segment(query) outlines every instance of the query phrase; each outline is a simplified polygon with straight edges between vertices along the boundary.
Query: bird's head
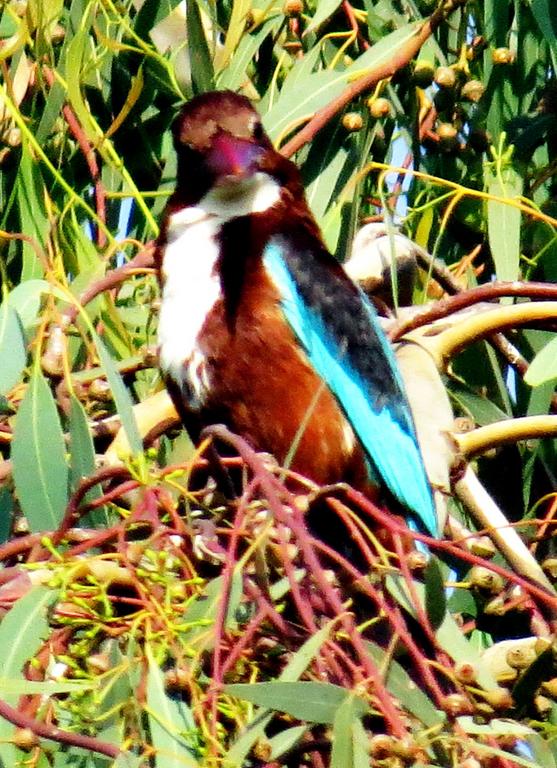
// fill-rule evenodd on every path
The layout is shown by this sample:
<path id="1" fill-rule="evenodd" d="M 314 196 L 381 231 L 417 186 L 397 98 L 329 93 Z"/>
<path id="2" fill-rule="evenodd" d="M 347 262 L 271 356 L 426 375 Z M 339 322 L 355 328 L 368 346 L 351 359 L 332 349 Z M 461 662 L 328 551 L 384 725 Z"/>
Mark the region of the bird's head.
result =
<path id="1" fill-rule="evenodd" d="M 197 96 L 185 105 L 173 124 L 174 144 L 178 159 L 176 202 L 187 205 L 196 204 L 209 192 L 223 200 L 234 200 L 259 184 L 274 184 L 278 195 L 281 190 L 289 190 L 292 197 L 303 197 L 303 191 L 296 166 L 276 152 L 262 125 L 260 116 L 246 97 L 229 91 L 214 91 Z"/>

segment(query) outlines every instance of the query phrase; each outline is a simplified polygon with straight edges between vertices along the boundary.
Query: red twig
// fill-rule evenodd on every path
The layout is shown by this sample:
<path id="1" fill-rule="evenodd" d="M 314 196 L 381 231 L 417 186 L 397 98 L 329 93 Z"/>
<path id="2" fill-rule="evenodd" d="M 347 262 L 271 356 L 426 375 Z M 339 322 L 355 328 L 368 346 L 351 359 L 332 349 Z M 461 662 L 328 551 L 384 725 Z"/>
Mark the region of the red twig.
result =
<path id="1" fill-rule="evenodd" d="M 443 318 L 481 302 L 489 302 L 501 297 L 524 297 L 532 299 L 557 300 L 557 285 L 546 283 L 513 281 L 515 282 L 494 282 L 464 291 L 427 307 L 421 312 L 409 319 L 394 325 L 389 334 L 392 341 L 396 341 L 409 332 Z"/>
<path id="2" fill-rule="evenodd" d="M 533 582 L 492 562 L 487 565 L 485 559 L 470 552 L 459 548 L 447 540 L 437 539 L 410 530 L 394 517 L 372 505 L 364 495 L 351 488 L 347 488 L 346 493 L 348 499 L 360 510 L 393 533 L 413 538 L 426 544 L 429 548 L 446 552 L 462 560 L 474 565 L 483 565 L 504 578 L 519 585 L 532 597 L 537 599 L 553 611 L 557 611 L 557 597 Z"/>
<path id="3" fill-rule="evenodd" d="M 79 747 L 83 749 L 105 755 L 114 759 L 122 753 L 119 747 L 95 738 L 63 730 L 54 726 L 36 720 L 26 715 L 0 699 L 0 716 L 20 728 L 30 729 L 37 736 L 61 743 Z"/>
<path id="4" fill-rule="evenodd" d="M 276 520 L 288 526 L 294 534 L 310 573 L 318 588 L 326 598 L 335 616 L 339 616 L 344 630 L 350 637 L 355 651 L 357 653 L 365 675 L 372 683 L 374 695 L 391 733 L 395 736 L 401 738 L 406 735 L 406 727 L 383 682 L 379 670 L 366 651 L 363 641 L 354 624 L 352 617 L 347 615 L 340 599 L 327 580 L 307 531 L 301 512 L 293 504 L 287 511 L 281 502 L 280 493 L 285 493 L 281 485 L 277 488 L 275 478 L 267 472 L 259 457 L 246 441 L 232 434 L 222 424 L 207 429 L 205 433 L 213 436 L 233 446 L 254 473 L 267 500 L 271 511 Z"/>

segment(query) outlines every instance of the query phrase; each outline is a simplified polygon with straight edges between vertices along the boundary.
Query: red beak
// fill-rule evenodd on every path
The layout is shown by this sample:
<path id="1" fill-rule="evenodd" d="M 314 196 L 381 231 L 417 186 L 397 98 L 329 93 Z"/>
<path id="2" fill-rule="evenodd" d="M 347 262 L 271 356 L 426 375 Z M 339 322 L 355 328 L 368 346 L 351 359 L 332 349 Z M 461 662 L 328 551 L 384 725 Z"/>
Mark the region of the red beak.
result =
<path id="1" fill-rule="evenodd" d="M 258 161 L 264 152 L 264 148 L 245 139 L 238 138 L 226 133 L 219 133 L 212 142 L 212 146 L 206 156 L 206 163 L 209 169 L 219 177 L 233 176 L 239 179 L 250 176 L 256 172 Z"/>

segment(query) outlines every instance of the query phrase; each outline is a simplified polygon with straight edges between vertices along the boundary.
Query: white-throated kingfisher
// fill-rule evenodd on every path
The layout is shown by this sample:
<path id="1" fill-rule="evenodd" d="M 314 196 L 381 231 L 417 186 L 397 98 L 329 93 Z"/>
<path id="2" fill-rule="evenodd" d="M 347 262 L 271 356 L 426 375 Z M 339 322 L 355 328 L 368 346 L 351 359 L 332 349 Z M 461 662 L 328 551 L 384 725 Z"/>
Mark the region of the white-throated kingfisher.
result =
<path id="1" fill-rule="evenodd" d="M 387 490 L 403 507 L 412 526 L 436 536 L 437 528 L 435 509 L 395 359 L 370 303 L 326 248 L 306 201 L 298 168 L 274 149 L 250 100 L 230 91 L 201 94 L 185 105 L 172 126 L 178 160 L 176 189 L 167 206 L 156 251 L 163 293 L 158 332 L 160 366 L 174 404 L 194 441 L 204 426 L 222 422 L 249 441 L 256 450 L 270 452 L 282 463 L 293 449 L 290 467 L 322 485 L 344 481 L 368 494 L 379 487 Z"/>

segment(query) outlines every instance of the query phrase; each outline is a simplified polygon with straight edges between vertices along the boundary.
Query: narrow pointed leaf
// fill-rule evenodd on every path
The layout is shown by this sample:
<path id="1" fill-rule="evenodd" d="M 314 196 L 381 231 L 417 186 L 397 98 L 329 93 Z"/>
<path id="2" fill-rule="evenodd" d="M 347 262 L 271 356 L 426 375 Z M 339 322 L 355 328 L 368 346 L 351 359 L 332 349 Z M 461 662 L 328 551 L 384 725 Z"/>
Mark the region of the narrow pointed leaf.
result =
<path id="1" fill-rule="evenodd" d="M 318 682 L 275 682 L 248 684 L 233 684 L 224 687 L 226 692 L 257 705 L 277 711 L 284 712 L 294 717 L 312 722 L 332 724 L 339 708 L 346 700 L 353 697 L 350 691 L 336 685 Z M 366 710 L 366 703 L 356 698 L 358 713 L 363 714 Z"/>
<path id="2" fill-rule="evenodd" d="M 202 22 L 200 10 L 197 0 L 187 0 L 186 24 L 187 30 L 188 49 L 190 60 L 192 83 L 196 93 L 202 93 L 214 89 L 214 80 L 213 63 Z"/>
<path id="3" fill-rule="evenodd" d="M 447 606 L 444 583 L 440 568 L 436 560 L 432 557 L 427 566 L 425 573 L 425 607 L 428 618 L 433 629 L 437 630 L 445 618 Z"/>
<path id="4" fill-rule="evenodd" d="M 279 681 L 293 682 L 299 679 L 313 660 L 317 655 L 322 645 L 330 634 L 332 623 L 329 623 L 308 639 L 292 657 L 279 677 Z M 273 717 L 265 708 L 257 711 L 245 730 L 232 746 L 226 757 L 231 766 L 243 766 L 248 753 L 255 743 L 264 736 L 265 729 Z"/>
<path id="5" fill-rule="evenodd" d="M 0 646 L 2 650 L 2 674 L 6 677 L 23 680 L 23 665 L 35 655 L 48 631 L 47 610 L 56 597 L 56 592 L 45 587 L 35 587 L 15 603 L 0 621 Z M 13 735 L 14 726 L 5 719 L 0 718 L 0 766 L 16 766 L 16 751 L 11 739 Z M 19 694 L 2 691 L 2 698 L 9 704 L 16 705 Z"/>
<path id="6" fill-rule="evenodd" d="M 353 723 L 357 716 L 355 705 L 356 701 L 352 698 L 346 698 L 337 710 L 334 719 L 332 734 L 331 768 L 349 768 L 353 765 L 354 757 L 353 751 L 352 728 Z"/>
<path id="7" fill-rule="evenodd" d="M 137 425 L 133 411 L 133 406 L 130 394 L 123 382 L 122 378 L 117 370 L 113 360 L 100 337 L 95 332 L 93 335 L 100 361 L 105 372 L 110 386 L 117 410 L 121 420 L 123 428 L 126 434 L 132 455 L 138 455 L 142 453 L 143 449 L 142 440 Z"/>
<path id="8" fill-rule="evenodd" d="M 68 501 L 68 467 L 66 461 L 64 440 L 56 405 L 51 391 L 38 366 L 35 366 L 26 392 L 16 418 L 12 450 L 13 472 L 17 495 L 32 532 L 56 529 L 62 518 Z"/>
<path id="9" fill-rule="evenodd" d="M 147 684 L 147 710 L 149 718 L 152 743 L 156 751 L 155 761 L 157 768 L 194 768 L 199 765 L 191 746 L 191 740 L 195 726 L 195 722 L 188 706 L 183 700 L 173 699 L 166 693 L 163 674 L 156 662 L 149 648 L 147 648 L 147 657 L 149 668 Z M 188 742 L 188 732 L 191 736 Z"/>
<path id="10" fill-rule="evenodd" d="M 316 29 L 334 13 L 335 13 L 338 8 L 341 4 L 342 0 L 321 0 L 316 6 L 316 11 L 308 26 L 305 31 L 305 34 Z"/>
<path id="11" fill-rule="evenodd" d="M 95 470 L 95 450 L 85 410 L 77 398 L 72 394 L 70 401 L 69 436 L 70 476 L 70 484 L 73 492 L 77 489 L 81 481 L 91 475 Z M 82 524 L 97 526 L 109 524 L 105 508 L 92 510 L 82 520 Z M 88 502 L 100 497 L 102 491 L 98 485 L 87 492 L 84 500 Z"/>
<path id="12" fill-rule="evenodd" d="M 301 725 L 286 729 L 270 739 L 268 743 L 271 750 L 271 760 L 275 761 L 296 744 L 297 744 L 307 730 L 307 726 Z"/>
<path id="13" fill-rule="evenodd" d="M 495 266 L 497 278 L 503 281 L 512 281 L 518 279 L 519 273 L 521 211 L 499 200 L 489 200 L 487 206 L 489 243 Z M 522 194 L 523 184 L 521 176 L 510 166 L 497 173 L 491 170 L 486 171 L 487 192 L 492 195 L 502 198 L 515 199 Z"/>
<path id="14" fill-rule="evenodd" d="M 402 666 L 393 659 L 387 659 L 385 650 L 370 642 L 366 642 L 366 649 L 377 666 L 384 671 L 385 684 L 388 691 L 401 702 L 401 706 L 417 718 L 427 727 L 433 727 L 442 723 L 445 718 L 432 704 L 429 698 L 414 682 Z"/>
<path id="15" fill-rule="evenodd" d="M 27 354 L 24 335 L 20 320 L 16 312 L 6 299 L 0 307 L 0 394 L 6 394 L 19 382 L 26 363 Z"/>
<path id="16" fill-rule="evenodd" d="M 557 337 L 551 340 L 533 359 L 523 379 L 531 386 L 538 386 L 553 379 L 557 378 Z"/>

